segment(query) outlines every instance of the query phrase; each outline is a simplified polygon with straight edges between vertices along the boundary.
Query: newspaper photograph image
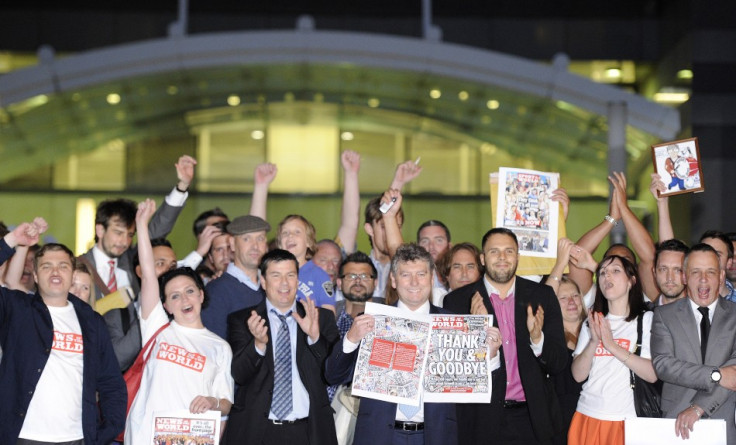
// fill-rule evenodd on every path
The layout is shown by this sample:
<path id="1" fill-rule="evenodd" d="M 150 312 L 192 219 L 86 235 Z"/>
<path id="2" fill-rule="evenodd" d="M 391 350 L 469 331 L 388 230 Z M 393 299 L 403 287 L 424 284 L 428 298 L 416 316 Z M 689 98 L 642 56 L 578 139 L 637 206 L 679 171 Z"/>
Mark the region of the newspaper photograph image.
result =
<path id="1" fill-rule="evenodd" d="M 424 402 L 451 403 L 489 403 L 491 397 L 490 358 L 488 353 L 487 328 L 493 325 L 493 315 L 467 315 L 433 314 L 432 329 L 430 335 L 430 343 L 424 379 Z"/>
<path id="2" fill-rule="evenodd" d="M 494 210 L 496 227 L 504 227 L 511 230 L 516 234 L 519 244 L 519 251 L 521 255 L 546 258 L 556 258 L 559 204 L 550 199 L 550 193 L 559 187 L 559 174 L 528 170 L 507 168 L 503 167 L 499 169 L 497 206 Z"/>
<path id="3" fill-rule="evenodd" d="M 154 412 L 153 421 L 153 437 L 150 443 L 154 445 L 168 445 L 172 444 L 193 445 L 219 445 L 220 441 L 221 413 L 217 411 L 210 411 L 200 414 L 193 414 L 186 410 Z"/>
<path id="4" fill-rule="evenodd" d="M 429 342 L 429 337 L 432 323 L 430 315 L 418 315 L 390 306 L 368 302 L 364 313 L 374 315 L 376 328 L 365 336 L 361 343 L 355 368 L 352 390 L 354 396 L 366 397 L 396 403 L 419 406 L 422 389 L 422 383 Z"/>

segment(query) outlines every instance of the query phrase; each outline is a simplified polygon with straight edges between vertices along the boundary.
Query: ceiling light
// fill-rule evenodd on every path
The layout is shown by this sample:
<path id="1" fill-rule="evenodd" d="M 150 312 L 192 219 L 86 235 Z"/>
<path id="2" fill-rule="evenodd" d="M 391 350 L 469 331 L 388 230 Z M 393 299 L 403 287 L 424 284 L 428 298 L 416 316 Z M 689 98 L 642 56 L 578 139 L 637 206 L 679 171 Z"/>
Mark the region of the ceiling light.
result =
<path id="1" fill-rule="evenodd" d="M 469 97 L 469 93 L 466 91 L 460 91 L 458 94 L 458 98 L 462 101 L 466 101 Z"/>
<path id="2" fill-rule="evenodd" d="M 654 94 L 654 101 L 659 103 L 670 104 L 680 104 L 685 102 L 689 100 L 689 92 L 663 91 L 659 92 Z"/>
<path id="3" fill-rule="evenodd" d="M 693 78 L 693 74 L 692 70 L 688 69 L 682 69 L 677 72 L 677 78 L 683 80 L 689 80 Z"/>
<path id="4" fill-rule="evenodd" d="M 172 95 L 176 95 L 178 92 L 178 87 L 174 85 L 171 85 L 167 87 L 167 94 Z"/>
<path id="5" fill-rule="evenodd" d="M 488 100 L 486 105 L 488 109 L 495 110 L 499 108 L 500 107 L 500 103 L 498 100 L 492 99 L 493 100 Z"/>
<path id="6" fill-rule="evenodd" d="M 121 102 L 121 97 L 119 94 L 115 93 L 111 93 L 107 95 L 106 100 L 110 105 L 115 105 Z"/>
<path id="7" fill-rule="evenodd" d="M 354 139 L 354 135 L 352 132 L 346 131 L 341 133 L 341 139 L 344 141 L 351 141 Z"/>
<path id="8" fill-rule="evenodd" d="M 621 78 L 622 74 L 622 70 L 619 68 L 609 68 L 605 70 L 605 77 L 609 79 L 617 79 Z"/>
<path id="9" fill-rule="evenodd" d="M 227 99 L 227 101 L 228 105 L 233 106 L 238 106 L 241 102 L 241 100 L 239 96 L 237 95 L 230 95 Z"/>
<path id="10" fill-rule="evenodd" d="M 265 134 L 263 131 L 259 130 L 255 130 L 251 132 L 251 138 L 255 140 L 261 140 L 264 138 Z"/>
<path id="11" fill-rule="evenodd" d="M 377 108 L 380 104 L 380 100 L 377 98 L 370 98 L 368 101 L 368 106 L 372 108 Z"/>
<path id="12" fill-rule="evenodd" d="M 439 89 L 431 89 L 429 93 L 430 97 L 434 99 L 438 99 L 440 98 L 442 93 L 441 92 Z"/>

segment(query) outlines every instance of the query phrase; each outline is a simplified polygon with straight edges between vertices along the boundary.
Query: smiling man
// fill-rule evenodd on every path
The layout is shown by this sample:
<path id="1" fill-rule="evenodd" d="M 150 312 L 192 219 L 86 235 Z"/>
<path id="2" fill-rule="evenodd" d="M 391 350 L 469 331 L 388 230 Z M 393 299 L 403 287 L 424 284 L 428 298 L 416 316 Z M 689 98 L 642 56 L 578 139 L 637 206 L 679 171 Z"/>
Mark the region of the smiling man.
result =
<path id="1" fill-rule="evenodd" d="M 0 371 L 0 414 L 0 443 L 21 445 L 61 443 L 71 445 L 109 443 L 124 427 L 127 394 L 104 321 L 89 305 L 69 294 L 75 262 L 73 254 L 65 245 L 49 243 L 42 247 L 34 257 L 34 276 L 38 291 L 30 297 L 23 292 L 0 288 L 0 340 L 4 354 Z M 23 223 L 0 241 L 0 262 L 4 262 L 13 252 L 14 246 L 35 244 L 46 225 L 37 220 L 32 223 Z"/>
<path id="2" fill-rule="evenodd" d="M 518 242 L 514 232 L 504 228 L 495 228 L 488 231 L 482 239 L 481 263 L 484 267 L 484 276 L 474 283 L 449 293 L 444 300 L 444 308 L 459 314 L 492 314 L 494 326 L 499 327 L 503 343 L 501 349 L 501 367 L 492 373 L 493 394 L 489 404 L 458 404 L 458 429 L 461 443 L 486 444 L 522 444 L 551 443 L 552 437 L 562 429 L 560 410 L 549 375 L 563 371 L 568 358 L 559 303 L 551 288 L 516 276 L 519 254 Z"/>
<path id="3" fill-rule="evenodd" d="M 355 428 L 354 445 L 383 444 L 403 444 L 452 445 L 458 443 L 455 405 L 446 403 L 421 403 L 418 408 L 367 398 L 362 398 Z M 415 244 L 404 244 L 399 247 L 391 261 L 390 283 L 398 295 L 397 309 L 418 314 L 443 313 L 448 312 L 431 304 L 429 300 L 432 289 L 432 277 L 434 270 L 434 264 L 430 255 L 425 249 Z M 331 384 L 347 384 L 352 378 L 361 340 L 374 329 L 375 320 L 372 315 L 363 314 L 357 316 L 342 340 L 334 349 L 327 363 L 326 370 L 326 377 Z M 368 274 L 369 269 L 355 270 L 353 274 Z M 495 351 L 489 351 L 492 356 L 496 356 Z"/>
<path id="4" fill-rule="evenodd" d="M 718 296 L 725 271 L 721 269 L 718 252 L 706 243 L 694 245 L 684 259 L 685 279 L 688 297 L 658 308 L 654 312 L 650 345 L 653 366 L 659 379 L 663 381 L 662 408 L 665 417 L 676 419 L 675 426 L 676 434 L 687 440 L 695 423 L 703 416 L 713 419 L 725 419 L 727 426 L 727 444 L 736 444 L 736 432 L 734 424 L 734 410 L 736 406 L 736 393 L 726 388 L 735 389 L 736 373 L 735 365 L 736 349 L 736 305 Z"/>
<path id="5" fill-rule="evenodd" d="M 337 441 L 332 411 L 328 398 L 322 370 L 332 347 L 339 338 L 331 310 L 316 307 L 311 298 L 296 304 L 298 281 L 298 262 L 293 254 L 285 250 L 276 249 L 263 256 L 260 267 L 261 283 L 267 298 L 258 305 L 235 312 L 228 317 L 228 338 L 233 351 L 232 373 L 238 388 L 225 435 L 228 443 L 310 445 L 336 445 Z"/>

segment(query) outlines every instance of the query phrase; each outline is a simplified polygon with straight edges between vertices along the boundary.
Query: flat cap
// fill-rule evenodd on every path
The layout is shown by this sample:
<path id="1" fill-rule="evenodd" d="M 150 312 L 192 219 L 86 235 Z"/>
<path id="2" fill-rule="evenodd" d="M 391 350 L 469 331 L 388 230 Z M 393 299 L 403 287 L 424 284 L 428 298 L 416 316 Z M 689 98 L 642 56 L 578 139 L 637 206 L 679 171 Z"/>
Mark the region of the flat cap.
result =
<path id="1" fill-rule="evenodd" d="M 262 231 L 268 232 L 270 229 L 269 223 L 259 217 L 252 215 L 244 215 L 236 218 L 228 224 L 226 229 L 229 234 L 234 235 L 239 235 L 247 233 Z"/>

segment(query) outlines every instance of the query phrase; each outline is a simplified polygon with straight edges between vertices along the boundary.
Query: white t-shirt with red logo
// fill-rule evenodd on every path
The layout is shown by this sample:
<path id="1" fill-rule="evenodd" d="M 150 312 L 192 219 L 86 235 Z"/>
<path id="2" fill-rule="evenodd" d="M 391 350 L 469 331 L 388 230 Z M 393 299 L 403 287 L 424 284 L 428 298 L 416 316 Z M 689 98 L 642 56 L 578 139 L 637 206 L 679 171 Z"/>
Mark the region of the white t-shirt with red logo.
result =
<path id="1" fill-rule="evenodd" d="M 577 407 L 577 411 L 588 416 L 601 420 L 618 421 L 636 416 L 632 390 L 630 386 L 630 375 L 628 367 L 609 353 L 600 343 L 596 349 L 588 379 L 583 385 Z M 637 329 L 637 323 L 636 319 L 629 322 L 624 321 L 626 317 L 613 315 L 609 313 L 605 318 L 609 321 L 614 338 L 620 346 L 624 347 L 633 353 L 636 349 Z M 652 318 L 653 312 L 646 312 L 643 316 L 641 357 L 651 359 L 650 344 Z M 576 349 L 572 356 L 578 356 L 589 342 L 590 332 L 587 323 L 583 323 Z"/>
<path id="2" fill-rule="evenodd" d="M 150 443 L 152 428 L 153 414 L 158 411 L 189 409 L 190 404 L 195 397 L 200 395 L 233 401 L 234 382 L 230 374 L 232 354 L 229 344 L 221 338 L 205 328 L 197 329 L 182 326 L 174 321 L 155 338 L 151 356 L 145 367 L 140 388 L 132 404 L 126 424 L 125 437 L 125 444 L 136 445 Z M 160 302 L 146 320 L 141 319 L 142 342 L 144 345 L 159 328 L 169 321 Z"/>
<path id="3" fill-rule="evenodd" d="M 48 306 L 53 325 L 53 342 L 48 361 L 41 371 L 41 376 L 33 395 L 19 437 L 30 440 L 46 442 L 65 442 L 83 439 L 82 416 L 83 360 L 84 344 L 80 325 L 73 305 L 67 301 L 67 306 L 61 307 Z"/>

